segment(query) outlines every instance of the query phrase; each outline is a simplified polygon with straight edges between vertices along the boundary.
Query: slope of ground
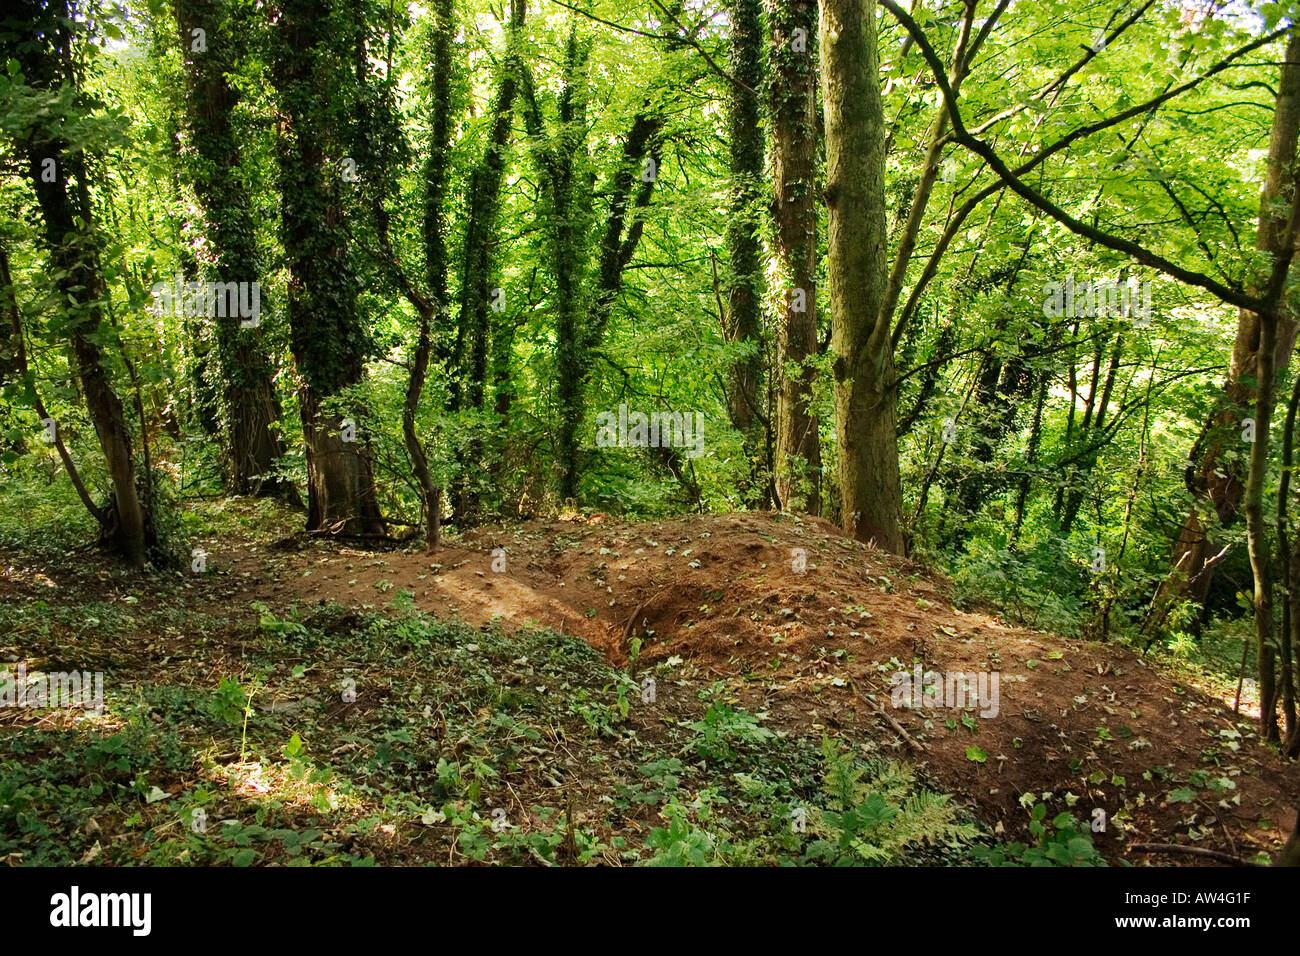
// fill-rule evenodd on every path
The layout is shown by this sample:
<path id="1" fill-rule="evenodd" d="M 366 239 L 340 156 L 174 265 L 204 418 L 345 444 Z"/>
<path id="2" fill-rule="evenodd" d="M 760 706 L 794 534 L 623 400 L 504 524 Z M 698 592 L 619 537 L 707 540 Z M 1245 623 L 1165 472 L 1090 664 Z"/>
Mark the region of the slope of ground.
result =
<path id="1" fill-rule="evenodd" d="M 128 600 L 141 610 L 186 607 L 199 614 L 247 617 L 250 603 L 264 604 L 272 622 L 322 606 L 364 613 L 406 606 L 477 627 L 494 621 L 522 636 L 538 625 L 583 639 L 613 665 L 643 674 L 674 674 L 654 705 L 630 704 L 640 733 L 688 719 L 699 687 L 761 716 L 765 727 L 810 740 L 826 734 L 853 741 L 866 755 L 902 757 L 1007 839 L 1023 836 L 1031 802 L 1107 823 L 1093 838 L 1106 857 L 1141 863 L 1192 862 L 1129 852 L 1135 842 L 1180 843 L 1248 857 L 1278 849 L 1297 806 L 1288 770 L 1256 737 L 1247 717 L 1121 647 L 1088 643 L 1007 625 L 991 612 L 953 607 L 946 583 L 920 567 L 846 539 L 827 522 L 771 514 L 742 514 L 635 524 L 597 517 L 481 531 L 452 541 L 435 556 L 409 550 L 370 550 L 321 537 L 283 534 L 246 517 L 244 533 L 200 537 L 207 569 L 186 575 L 165 597 L 142 590 L 128 574 L 73 566 L 43 575 L 32 560 L 9 555 L 0 597 L 47 601 Z M 939 672 L 997 672 L 1000 676 L 998 711 L 891 708 L 890 676 L 917 666 Z M 242 669 L 250 638 L 235 624 L 206 647 L 209 683 Z M 138 653 L 141 670 L 187 659 L 184 626 Z M 370 679 L 397 685 L 372 665 Z"/>
<path id="2" fill-rule="evenodd" d="M 740 703 L 780 726 L 845 728 L 850 722 L 916 762 L 940 789 L 962 795 L 987 819 L 1018 832 L 1024 819 L 1022 795 L 1046 796 L 1050 809 L 1104 810 L 1108 824 L 1102 847 L 1145 842 L 1183 842 L 1246 856 L 1277 848 L 1295 814 L 1295 797 L 1286 770 L 1255 735 L 1253 725 L 1214 699 L 1165 675 L 1125 648 L 1079 641 L 1005 625 L 993 614 L 954 608 L 944 583 L 918 566 L 848 539 L 826 521 L 771 514 L 741 514 L 635 524 L 595 518 L 478 533 L 431 557 L 420 553 L 372 553 L 311 542 L 292 555 L 265 549 L 228 553 L 212 541 L 214 566 L 227 566 L 263 599 L 373 603 L 391 588 L 409 591 L 420 607 L 477 622 L 499 619 L 511 625 L 537 624 L 582 637 L 616 663 L 625 662 L 635 637 L 644 663 L 679 656 L 717 679 L 736 680 Z M 890 708 L 890 676 L 919 662 L 925 671 L 999 671 L 1001 704 L 996 717 Z M 906 738 L 872 713 L 863 697 L 880 704 L 907 732 Z"/>

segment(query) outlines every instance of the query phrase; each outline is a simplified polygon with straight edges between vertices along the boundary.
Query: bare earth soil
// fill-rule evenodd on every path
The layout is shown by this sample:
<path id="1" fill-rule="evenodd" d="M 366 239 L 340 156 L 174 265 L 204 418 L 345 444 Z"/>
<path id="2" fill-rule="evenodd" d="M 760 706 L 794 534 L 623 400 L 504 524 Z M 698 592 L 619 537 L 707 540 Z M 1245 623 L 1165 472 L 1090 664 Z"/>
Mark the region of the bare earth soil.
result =
<path id="1" fill-rule="evenodd" d="M 641 661 L 680 656 L 722 679 L 745 679 L 741 700 L 749 710 L 770 712 L 770 726 L 817 730 L 876 724 L 883 745 L 899 748 L 939 789 L 960 795 L 983 820 L 1015 834 L 1023 830 L 1022 794 L 1031 793 L 1092 820 L 1094 808 L 1104 808 L 1109 825 L 1097 843 L 1111 859 L 1136 842 L 1183 843 L 1248 856 L 1277 849 L 1296 813 L 1295 773 L 1259 742 L 1247 712 L 1235 719 L 1230 705 L 1157 669 L 1127 649 L 1005 625 L 994 613 L 954 608 L 947 583 L 920 566 L 846 538 L 827 521 L 750 513 L 633 524 L 600 517 L 480 532 L 436 554 L 366 551 L 303 539 L 232 551 L 213 541 L 209 564 L 230 569 L 244 600 L 369 603 L 392 587 L 413 591 L 418 607 L 478 624 L 499 617 L 506 625 L 539 625 L 581 637 L 616 663 L 626 662 L 632 638 L 642 639 Z M 1000 671 L 1000 714 L 967 727 L 954 711 L 891 708 L 889 677 L 919 660 L 926 671 Z M 1195 799 L 1170 800 L 1196 770 L 1221 784 L 1195 790 Z M 905 730 L 910 742 L 873 711 L 863 694 L 878 702 Z M 505 551 L 505 571 L 492 570 L 497 547 Z M 806 571 L 798 572 L 795 548 L 806 551 Z M 969 759 L 972 744 L 987 755 L 983 763 Z"/>

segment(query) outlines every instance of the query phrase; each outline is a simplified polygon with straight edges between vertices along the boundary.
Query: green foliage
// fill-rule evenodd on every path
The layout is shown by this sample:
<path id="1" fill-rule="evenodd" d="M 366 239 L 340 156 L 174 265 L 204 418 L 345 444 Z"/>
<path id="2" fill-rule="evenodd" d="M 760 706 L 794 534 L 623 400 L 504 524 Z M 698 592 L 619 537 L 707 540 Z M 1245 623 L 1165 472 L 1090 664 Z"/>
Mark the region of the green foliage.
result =
<path id="1" fill-rule="evenodd" d="M 1086 823 L 1077 820 L 1068 812 L 1063 812 L 1048 821 L 1046 804 L 1036 802 L 1030 812 L 1029 830 L 1037 839 L 1037 845 L 1028 845 L 1018 842 L 1002 844 L 992 847 L 981 845 L 972 848 L 973 858 L 985 866 L 1104 866 L 1105 862 L 1093 845 L 1090 830 Z"/>
<path id="2" fill-rule="evenodd" d="M 360 422 L 376 464 L 380 509 L 405 520 L 419 513 L 402 436 L 402 405 L 417 319 L 391 264 L 427 293 L 432 227 L 438 225 L 446 290 L 433 331 L 435 358 L 417 418 L 437 484 L 474 496 L 484 516 L 553 514 L 557 430 L 576 415 L 581 505 L 643 517 L 744 507 L 771 467 L 728 423 L 724 384 L 732 366 L 756 354 L 773 385 L 776 299 L 766 304 L 763 344 L 732 339 L 712 310 L 741 279 L 776 296 L 775 264 L 712 256 L 737 229 L 764 237 L 763 183 L 737 182 L 727 149 L 729 84 L 687 47 L 667 47 L 578 18 L 530 16 L 509 45 L 528 68 L 540 129 L 519 137 L 526 98 L 514 99 L 485 279 L 505 295 L 481 346 L 466 340 L 468 264 L 460 259 L 474 218 L 469 181 L 481 170 L 507 45 L 502 10 L 458 2 L 444 12 L 301 0 L 277 12 L 207 1 L 181 7 L 208 22 L 210 53 L 186 59 L 171 8 L 103 12 L 73 25 L 82 86 L 43 92 L 15 56 L 0 76 L 0 130 L 11 144 L 49 128 L 95 160 L 87 187 L 105 234 L 103 269 L 113 334 L 98 335 L 115 389 L 132 403 L 135 367 L 160 469 L 182 470 L 179 493 L 216 490 L 230 468 L 225 445 L 235 418 L 225 386 L 269 378 L 283 417 L 273 429 L 289 446 L 275 473 L 306 481 L 295 374 Z M 1180 470 L 1216 397 L 1236 311 L 1074 235 L 1015 201 L 982 205 L 965 225 L 977 241 L 950 246 L 919 295 L 898 346 L 901 468 L 915 551 L 951 568 L 964 594 L 998 604 L 1016 621 L 1070 633 L 1099 612 L 1122 633 L 1164 569 L 1169 533 L 1190 505 Z M 1147 117 L 1143 143 L 1120 148 L 1102 131 L 1050 157 L 1053 201 L 1083 220 L 1105 207 L 1105 227 L 1191 268 L 1211 249 L 1216 275 L 1249 276 L 1267 124 L 1256 122 L 1267 95 L 1246 102 L 1222 84 L 1200 83 Z M 1055 4 L 1006 12 L 985 40 L 985 64 L 961 94 L 971 122 L 995 121 L 1002 155 L 1028 155 L 1084 123 L 1069 101 L 1106 116 L 1192 77 L 1251 38 L 1259 25 L 1243 10 L 1192 18 L 1176 7 L 1150 11 L 1069 79 L 1071 99 L 1050 105 L 1030 92 L 1073 65 L 1096 29 Z M 63 427 L 96 500 L 106 501 L 106 473 L 69 366 L 47 257 L 40 249 L 29 188 L 10 183 L 10 248 L 34 380 L 3 387 L 28 447 L 0 451 L 43 525 L 85 526 L 47 448 L 31 441 L 30 391 L 40 391 Z M 660 177 L 633 217 L 639 236 L 608 317 L 578 349 L 580 405 L 560 408 L 560 302 L 572 300 L 581 326 L 593 307 L 605 218 L 591 203 L 557 218 L 548 162 L 566 159 L 571 194 L 605 203 L 618 176 L 637 167 L 618 151 L 639 116 L 662 118 Z M 882 16 L 881 74 L 896 147 L 884 162 L 886 203 L 901 222 L 915 194 L 936 92 L 909 81 L 924 66 L 914 46 L 901 53 L 894 20 Z M 146 310 L 149 282 L 180 273 L 207 278 L 233 269 L 260 271 L 267 316 L 256 333 Z M 619 406 L 702 412 L 708 425 L 706 455 L 675 463 L 649 449 L 594 447 L 594 413 Z M 1154 286 L 1155 315 L 1149 328 L 1102 317 L 1044 316 L 1042 287 L 1065 276 L 1112 278 L 1122 271 Z M 745 51 L 746 70 L 775 70 L 755 104 L 765 129 L 817 70 L 816 23 L 802 52 L 787 42 Z M 912 286 L 953 202 L 993 182 L 988 169 L 961 150 L 947 150 L 904 286 Z M 817 356 L 813 403 L 822 424 L 823 496 L 832 515 L 836 500 L 829 353 Z M 161 477 L 154 525 L 164 567 L 186 552 Z M 436 189 L 421 156 L 435 106 L 446 107 L 450 148 L 438 152 Z M 1093 543 L 1127 541 L 1115 574 L 1094 581 L 1082 557 Z M 1259 93 L 1275 84 L 1275 56 L 1235 65 L 1237 81 Z M 431 69 L 440 15 L 474 28 L 450 30 L 451 77 Z M 956 35 L 938 14 L 916 11 L 942 60 Z M 779 3 L 769 18 L 784 37 L 810 13 Z M 231 87 L 222 122 L 196 121 L 221 109 L 195 77 Z M 471 372 L 486 375 L 482 408 L 460 402 Z M 701 24 L 701 43 L 725 60 L 727 36 Z M 566 89 L 583 120 L 564 128 L 559 110 Z M 388 214 L 391 255 L 379 243 L 374 209 Z M 1105 425 L 1098 422 L 1093 376 L 1110 396 Z M 346 156 L 358 164 L 359 179 L 345 183 L 335 165 Z M 351 67 L 360 41 L 371 45 L 362 77 Z M 571 247 L 559 253 L 555 225 L 571 228 Z M 1219 613 L 1235 610 L 1217 591 L 1210 600 Z M 486 371 L 471 369 L 471 353 L 482 348 Z M 1111 354 L 1119 359 L 1113 384 L 1104 382 Z M 1230 442 L 1224 463 L 1245 460 Z M 956 437 L 938 440 L 949 417 Z"/>
<path id="3" fill-rule="evenodd" d="M 753 507 L 767 495 L 787 267 L 773 255 L 766 140 L 783 117 L 815 161 L 821 130 L 807 121 L 819 68 L 815 5 L 774 0 L 758 24 L 763 44 L 731 48 L 735 18 L 690 4 L 674 8 L 685 43 L 613 27 L 633 14 L 607 0 L 574 15 L 549 7 L 509 30 L 507 9 L 478 0 L 406 8 L 329 0 L 77 6 L 66 54 L 39 56 L 54 8 L 26 0 L 0 26 L 0 148 L 18 174 L 0 181 L 1 239 L 14 277 L 0 308 L 0 547 L 59 561 L 100 534 L 54 449 L 41 440 L 37 396 L 48 408 L 96 508 L 110 504 L 113 488 L 72 333 L 97 350 L 105 383 L 121 406 L 139 491 L 150 502 L 151 573 L 132 577 L 96 558 L 115 599 L 66 600 L 63 579 L 22 581 L 40 596 L 0 605 L 0 624 L 25 655 L 54 656 L 69 633 L 89 652 L 124 632 L 174 658 L 174 635 L 194 635 L 206 671 L 183 685 L 144 686 L 121 731 L 52 738 L 13 735 L 47 777 L 7 765 L 0 779 L 0 820 L 31 843 L 49 838 L 88 853 L 63 805 L 121 806 L 147 862 L 365 861 L 382 840 L 345 853 L 342 839 L 288 837 L 251 814 L 212 839 L 168 834 L 158 805 L 209 806 L 195 792 L 156 797 L 186 775 L 227 765 L 189 752 L 207 746 L 291 777 L 307 812 L 338 813 L 326 790 L 397 795 L 364 822 L 385 827 L 441 815 L 438 852 L 483 862 L 591 861 L 888 863 L 937 850 L 917 836 L 928 825 L 941 844 L 960 835 L 942 797 L 917 789 L 906 768 L 866 766 L 824 743 L 820 758 L 714 692 L 704 712 L 675 711 L 646 730 L 635 683 L 578 641 L 541 631 L 518 636 L 432 619 L 400 578 L 368 591 L 366 612 L 235 603 L 220 616 L 190 613 L 180 598 L 192 543 L 302 530 L 303 515 L 220 499 L 236 469 L 230 444 L 252 390 L 276 453 L 268 475 L 309 487 L 303 416 L 356 417 L 378 511 L 398 529 L 421 513 L 405 439 L 405 395 L 424 301 L 433 310 L 430 375 L 411 420 L 455 524 L 550 517 L 569 507 L 651 518 Z M 1249 446 L 1221 387 L 1242 312 L 1204 287 L 1254 288 L 1267 258 L 1254 243 L 1282 43 L 1265 45 L 1213 78 L 1189 83 L 1293 12 L 1284 4 L 1153 5 L 1101 50 L 1095 16 L 1052 2 L 1009 5 L 982 42 L 959 98 L 964 119 L 1069 216 L 1143 247 L 1142 265 L 1007 191 L 984 161 L 951 142 L 900 277 L 904 306 L 891 317 L 898 458 L 909 552 L 951 572 L 961 603 L 994 605 L 1002 619 L 1071 636 L 1137 641 L 1231 694 L 1244 642 L 1252 668 L 1252 573 L 1240 521 L 1223 526 L 1201 502 L 1208 539 L 1228 548 L 1202 607 L 1186 602 L 1139 633 L 1208 453 L 1228 488 L 1243 484 Z M 940 104 L 917 46 L 881 14 L 878 73 L 891 135 L 873 215 L 903 227 L 932 170 L 922 165 Z M 615 846 L 542 799 L 519 800 L 512 829 L 492 829 L 500 788 L 535 770 L 563 783 L 550 758 L 563 740 L 615 781 L 603 798 L 650 830 L 646 845 Z M 815 175 L 794 190 L 816 200 L 812 407 L 820 443 L 822 517 L 842 521 L 832 383 L 844 370 L 825 280 L 828 207 Z M 170 276 L 260 280 L 266 319 L 257 330 L 147 308 L 150 284 Z M 707 425 L 704 455 L 595 444 L 595 415 L 626 404 L 639 411 L 699 411 Z M 1045 290 L 1067 277 L 1148 282 L 1151 320 L 1045 311 Z M 334 702 L 341 673 L 392 675 L 366 702 L 357 738 L 322 742 L 304 686 Z M 1035 865 L 1090 862 L 1086 831 L 1033 810 L 1034 845 L 988 849 L 986 859 Z M 76 198 L 72 244 L 51 247 L 29 161 L 50 158 Z M 726 396 L 734 367 L 751 359 L 763 374 L 753 435 L 733 429 Z M 959 4 L 913 5 L 941 61 L 953 56 Z M 731 292 L 744 285 L 763 302 L 758 340 L 736 337 Z M 1090 125 L 1178 87 L 1178 97 L 1141 114 L 1140 127 Z M 197 60 L 177 42 L 190 15 L 206 21 L 211 54 Z M 987 773 L 998 752 L 982 736 L 965 748 L 971 773 Z M 1215 771 L 1169 790 L 1175 804 L 1230 778 Z M 293 687 L 293 725 L 253 697 Z M 1210 280 L 1188 285 L 1148 266 L 1156 255 Z M 821 762 L 823 782 L 783 777 L 784 762 Z M 24 850 L 5 828 L 3 850 L 62 863 L 71 851 Z M 63 758 L 87 760 L 111 782 L 74 780 Z M 735 166 L 731 113 L 746 116 L 745 158 Z M 797 807 L 809 809 L 813 842 L 786 825 Z M 754 97 L 721 74 L 734 53 Z M 96 265 L 75 287 L 69 309 L 68 263 Z M 1262 477 L 1267 500 L 1280 485 L 1276 452 Z M 250 676 L 228 675 L 233 634 Z M 652 190 L 637 169 L 648 154 L 660 159 Z M 502 290 L 502 311 L 485 310 L 482 291 Z M 632 670 L 656 658 L 634 639 Z M 14 342 L 23 341 L 31 370 L 19 374 Z M 164 728 L 152 743 L 137 722 L 156 719 Z M 606 234 L 622 197 L 623 232 Z M 807 48 L 779 41 L 806 27 Z"/>
<path id="4" fill-rule="evenodd" d="M 650 866 L 704 866 L 718 862 L 713 837 L 705 830 L 690 821 L 687 809 L 674 800 L 662 809 L 661 815 L 669 824 L 665 827 L 652 828 L 645 844 L 654 853 L 646 863 Z"/>
<path id="5" fill-rule="evenodd" d="M 34 456 L 29 456 L 20 462 L 0 467 L 0 500 L 20 506 L 0 508 L 0 546 L 19 547 L 34 553 L 46 548 L 58 551 L 66 551 L 91 539 L 97 534 L 96 523 L 81 505 L 71 484 L 52 460 L 36 461 Z"/>
<path id="6" fill-rule="evenodd" d="M 26 729 L 6 738 L 9 759 L 0 763 L 0 856 L 27 865 L 69 865 L 93 850 L 94 834 L 86 830 L 84 817 L 116 805 L 131 807 L 140 805 L 144 794 L 137 787 L 140 771 L 171 773 L 189 766 L 194 756 L 171 732 L 163 733 L 142 721 L 132 721 L 119 733 L 89 737 L 77 732 L 38 732 Z"/>
<path id="7" fill-rule="evenodd" d="M 1065 543 L 1059 540 L 1040 544 L 1023 554 L 990 542 L 978 541 L 963 555 L 958 558 L 954 570 L 955 595 L 958 600 L 976 600 L 993 604 L 1009 613 L 1017 622 L 1067 635 L 1077 633 L 1083 605 L 1082 598 L 1084 583 L 1080 576 L 1074 591 L 1063 585 L 1062 567 L 1070 562 Z"/>
<path id="8" fill-rule="evenodd" d="M 725 763 L 735 761 L 739 755 L 736 749 L 760 745 L 775 738 L 775 734 L 759 724 L 757 718 L 742 709 L 735 709 L 723 702 L 710 703 L 703 720 L 692 722 L 686 725 L 697 734 L 692 742 L 692 748 L 700 757 Z"/>
<path id="9" fill-rule="evenodd" d="M 817 837 L 805 848 L 805 860 L 834 865 L 886 865 L 898 862 L 910 846 L 923 843 L 942 844 L 971 839 L 976 833 L 969 825 L 957 823 L 955 813 L 946 796 L 916 788 L 915 772 L 905 765 L 891 762 L 873 769 L 843 749 L 837 740 L 822 738 L 824 806 L 812 810 L 809 819 L 810 831 Z"/>
<path id="10" fill-rule="evenodd" d="M 222 677 L 209 702 L 208 709 L 212 717 L 220 722 L 232 725 L 238 725 L 242 723 L 248 696 L 243 686 L 235 679 L 228 677 Z"/>

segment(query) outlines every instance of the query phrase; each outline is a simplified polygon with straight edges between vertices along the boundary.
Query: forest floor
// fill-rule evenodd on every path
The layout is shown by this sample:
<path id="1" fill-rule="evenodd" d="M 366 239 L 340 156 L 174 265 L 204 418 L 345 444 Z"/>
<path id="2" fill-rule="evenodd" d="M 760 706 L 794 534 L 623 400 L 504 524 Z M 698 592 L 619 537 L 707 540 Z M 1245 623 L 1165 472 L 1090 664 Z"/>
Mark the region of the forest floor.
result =
<path id="1" fill-rule="evenodd" d="M 0 549 L 0 660 L 38 670 L 105 670 L 110 707 L 101 718 L 70 711 L 0 710 L 0 854 L 13 862 L 531 862 L 627 862 L 681 854 L 684 861 L 773 862 L 806 849 L 783 818 L 791 806 L 817 802 L 821 740 L 832 737 L 865 761 L 906 761 L 926 787 L 948 794 L 986 841 L 1027 840 L 1032 805 L 1107 824 L 1091 838 L 1109 862 L 1188 864 L 1198 857 L 1133 853 L 1134 843 L 1184 844 L 1253 859 L 1278 850 L 1296 813 L 1296 773 L 1258 740 L 1249 710 L 1233 716 L 1230 681 L 1143 657 L 1121 646 L 1069 639 L 1005 623 L 991 607 L 954 607 L 949 583 L 922 567 L 851 540 L 823 520 L 753 513 L 631 523 L 600 516 L 477 531 L 448 541 L 436 555 L 292 533 L 297 518 L 261 503 L 229 500 L 192 541 L 207 552 L 205 571 L 136 576 L 97 557 Z M 923 670 L 1000 673 L 999 711 L 891 708 L 890 677 L 919 663 Z M 951 840 L 903 862 L 952 862 L 961 858 Z M 221 827 L 219 840 L 186 828 L 197 810 Z M 355 681 L 355 702 L 340 697 L 347 680 Z M 642 699 L 647 676 L 655 679 L 653 700 Z"/>

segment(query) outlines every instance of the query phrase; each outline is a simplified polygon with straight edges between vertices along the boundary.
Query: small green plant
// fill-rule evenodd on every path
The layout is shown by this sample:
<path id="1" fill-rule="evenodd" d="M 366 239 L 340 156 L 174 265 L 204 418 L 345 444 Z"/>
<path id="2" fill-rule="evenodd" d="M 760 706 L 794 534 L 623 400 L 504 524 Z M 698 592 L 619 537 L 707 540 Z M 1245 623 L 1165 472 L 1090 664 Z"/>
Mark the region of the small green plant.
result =
<path id="1" fill-rule="evenodd" d="M 678 789 L 683 768 L 680 759 L 674 757 L 653 761 L 640 767 L 638 773 L 648 782 L 644 785 L 640 783 L 626 784 L 616 786 L 616 796 L 623 806 L 638 804 L 645 805 L 659 805 L 674 795 Z"/>
<path id="2" fill-rule="evenodd" d="M 259 627 L 266 635 L 289 635 L 293 636 L 306 634 L 307 629 L 301 624 L 292 620 L 279 618 L 263 602 L 254 602 L 251 606 L 259 615 Z"/>
<path id="3" fill-rule="evenodd" d="M 244 700 L 244 692 L 237 680 L 227 677 L 221 677 L 217 688 L 206 703 L 205 709 L 213 719 L 226 724 L 235 724 L 241 719 Z"/>
<path id="4" fill-rule="evenodd" d="M 521 861 L 528 858 L 555 866 L 559 854 L 563 852 L 579 866 L 588 863 L 609 847 L 597 838 L 577 827 L 570 827 L 567 817 L 555 808 L 533 805 L 531 814 L 542 823 L 539 829 L 504 828 L 495 836 L 495 849 L 512 851 L 515 858 Z M 566 847 L 571 837 L 573 842 Z"/>
<path id="5" fill-rule="evenodd" d="M 652 828 L 646 842 L 646 847 L 654 851 L 652 857 L 645 863 L 649 866 L 706 866 L 718 861 L 714 838 L 705 830 L 693 824 L 689 818 L 689 810 L 674 798 L 661 811 L 660 816 L 667 822 L 668 826 Z"/>
<path id="6" fill-rule="evenodd" d="M 686 725 L 697 734 L 689 745 L 699 756 L 728 763 L 738 758 L 735 744 L 759 744 L 773 739 L 776 734 L 759 724 L 757 718 L 742 709 L 734 709 L 726 703 L 717 702 L 710 704 L 703 721 L 696 721 Z"/>
<path id="7" fill-rule="evenodd" d="M 252 700 L 260 686 L 260 678 L 255 677 L 247 692 L 247 697 L 243 709 L 243 720 L 241 736 L 240 761 L 242 763 L 246 760 L 247 744 L 247 731 L 249 718 L 253 712 L 252 707 Z"/>
<path id="8" fill-rule="evenodd" d="M 331 807 L 328 793 L 325 788 L 334 775 L 328 767 L 316 767 L 309 758 L 299 734 L 294 733 L 284 748 L 283 753 L 289 763 L 288 774 L 292 779 L 302 781 L 316 788 L 312 796 L 313 805 L 322 812 L 327 812 Z"/>
<path id="9" fill-rule="evenodd" d="M 1106 866 L 1104 859 L 1094 847 L 1088 825 L 1075 819 L 1069 812 L 1062 812 L 1049 821 L 1045 804 L 1039 802 L 1031 808 L 1029 829 L 1038 839 L 1037 846 L 1014 842 L 993 847 L 977 846 L 972 851 L 973 858 L 987 866 Z"/>
<path id="10" fill-rule="evenodd" d="M 246 690 L 237 679 L 223 676 L 206 707 L 208 713 L 215 719 L 223 724 L 232 725 L 242 722 L 240 761 L 244 761 L 247 748 L 247 733 L 248 721 L 253 712 L 252 701 L 260 686 L 261 678 L 257 676 Z"/>
<path id="11" fill-rule="evenodd" d="M 384 616 L 376 616 L 366 629 L 367 635 L 387 639 L 396 638 L 399 642 L 415 647 L 426 647 L 430 642 L 430 637 L 433 630 L 433 622 L 415 606 L 412 592 L 400 590 L 394 595 L 391 605 L 394 612 Z"/>

